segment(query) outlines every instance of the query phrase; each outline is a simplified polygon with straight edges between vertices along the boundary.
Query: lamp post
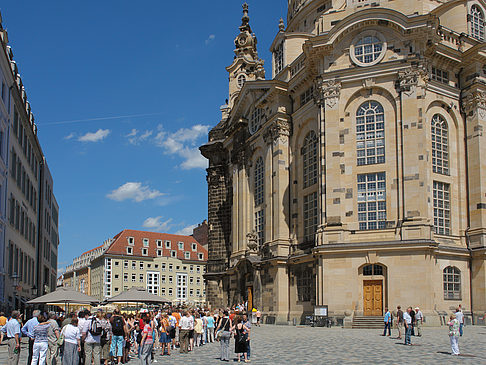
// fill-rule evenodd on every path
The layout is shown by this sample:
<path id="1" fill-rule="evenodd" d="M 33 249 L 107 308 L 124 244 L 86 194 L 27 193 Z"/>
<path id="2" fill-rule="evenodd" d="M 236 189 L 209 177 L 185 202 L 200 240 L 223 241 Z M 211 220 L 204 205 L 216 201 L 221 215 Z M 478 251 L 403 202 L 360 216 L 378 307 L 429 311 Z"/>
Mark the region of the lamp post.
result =
<path id="1" fill-rule="evenodd" d="M 15 271 L 11 277 L 13 290 L 14 305 L 14 309 L 16 309 L 16 301 L 17 297 L 16 293 L 17 291 L 17 287 L 19 283 L 19 276 Z"/>

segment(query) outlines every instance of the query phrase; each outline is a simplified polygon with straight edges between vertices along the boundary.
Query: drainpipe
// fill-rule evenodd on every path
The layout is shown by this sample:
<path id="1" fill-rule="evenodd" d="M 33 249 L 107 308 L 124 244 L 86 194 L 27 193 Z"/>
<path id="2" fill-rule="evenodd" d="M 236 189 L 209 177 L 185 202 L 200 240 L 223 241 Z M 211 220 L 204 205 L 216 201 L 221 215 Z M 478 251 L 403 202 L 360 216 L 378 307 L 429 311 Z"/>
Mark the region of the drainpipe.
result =
<path id="1" fill-rule="evenodd" d="M 472 321 L 473 326 L 474 324 L 473 304 L 472 283 L 472 274 L 472 266 L 473 262 L 472 257 L 472 250 L 470 246 L 470 239 L 469 232 L 471 227 L 470 216 L 470 208 L 469 185 L 469 179 L 468 156 L 467 124 L 466 120 L 467 117 L 463 109 L 463 105 L 462 98 L 463 92 L 461 80 L 461 76 L 463 72 L 463 68 L 461 68 L 458 74 L 458 86 L 460 90 L 459 103 L 459 107 L 460 113 L 463 119 L 464 129 L 464 140 L 465 162 L 466 195 L 466 202 L 467 208 L 466 210 L 467 226 L 465 230 L 465 236 L 466 246 L 469 253 L 468 263 L 469 265 L 469 295 L 471 311 Z"/>

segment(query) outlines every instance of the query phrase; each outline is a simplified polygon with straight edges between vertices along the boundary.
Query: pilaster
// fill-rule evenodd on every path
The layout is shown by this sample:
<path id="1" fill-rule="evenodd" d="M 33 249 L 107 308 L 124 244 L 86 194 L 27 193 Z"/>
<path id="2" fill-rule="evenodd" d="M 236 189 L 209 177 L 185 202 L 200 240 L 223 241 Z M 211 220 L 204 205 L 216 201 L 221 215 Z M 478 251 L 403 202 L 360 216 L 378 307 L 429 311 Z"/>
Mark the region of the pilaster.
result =
<path id="1" fill-rule="evenodd" d="M 486 93 L 484 90 L 474 89 L 467 92 L 463 98 L 463 110 L 466 116 L 467 159 L 468 169 L 468 184 L 469 202 L 470 224 L 469 235 L 472 248 L 482 247 L 486 247 L 486 137 L 483 133 L 486 121 Z"/>
<path id="2" fill-rule="evenodd" d="M 402 231 L 402 239 L 430 239 L 432 222 L 429 216 L 429 199 L 433 183 L 427 158 L 418 158 L 425 150 L 429 150 L 426 130 L 428 126 L 424 124 L 424 104 L 426 87 L 428 80 L 427 70 L 423 67 L 419 66 L 406 68 L 398 74 L 398 87 L 400 95 L 399 113 L 398 117 L 401 128 L 401 145 L 407 147 L 401 149 L 403 194 L 405 198 L 402 204 L 402 214 L 403 218 Z"/>

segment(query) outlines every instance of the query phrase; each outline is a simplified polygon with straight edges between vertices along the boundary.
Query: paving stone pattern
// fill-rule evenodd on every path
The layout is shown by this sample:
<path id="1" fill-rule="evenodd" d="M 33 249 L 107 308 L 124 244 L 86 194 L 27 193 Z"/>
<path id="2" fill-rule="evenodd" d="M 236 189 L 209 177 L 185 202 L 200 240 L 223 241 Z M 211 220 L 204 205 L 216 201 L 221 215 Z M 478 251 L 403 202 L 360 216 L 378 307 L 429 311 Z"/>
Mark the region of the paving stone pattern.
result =
<path id="1" fill-rule="evenodd" d="M 327 362 L 334 364 L 456 364 L 486 364 L 486 354 L 483 349 L 486 341 L 486 327 L 474 326 L 466 327 L 464 336 L 460 338 L 459 344 L 462 355 L 458 358 L 450 354 L 450 346 L 447 328 L 424 328 L 424 334 L 422 338 L 412 337 L 413 346 L 403 346 L 403 340 L 398 340 L 394 337 L 382 337 L 380 330 L 365 330 L 357 329 L 297 327 L 266 325 L 253 330 L 251 345 L 252 351 L 251 364 L 323 364 Z M 219 342 L 203 346 L 186 355 L 181 355 L 177 350 L 170 356 L 164 356 L 156 355 L 157 364 L 219 364 L 219 353 L 220 347 Z M 6 345 L 1 345 L 0 350 L 0 365 L 7 365 Z M 26 365 L 27 353 L 24 343 L 21 358 L 20 365 Z M 136 365 L 140 363 L 138 359 L 132 359 L 128 365 Z M 234 340 L 231 340 L 231 348 L 234 349 Z M 395 330 L 392 335 L 396 336 Z"/>

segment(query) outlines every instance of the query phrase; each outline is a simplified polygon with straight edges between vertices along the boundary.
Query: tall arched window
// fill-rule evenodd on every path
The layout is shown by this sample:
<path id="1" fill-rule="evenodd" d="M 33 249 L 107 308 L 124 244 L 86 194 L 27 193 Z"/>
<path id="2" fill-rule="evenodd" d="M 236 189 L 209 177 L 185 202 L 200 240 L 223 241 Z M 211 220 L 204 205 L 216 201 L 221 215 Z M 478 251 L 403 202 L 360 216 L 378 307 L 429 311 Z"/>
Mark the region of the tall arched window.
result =
<path id="1" fill-rule="evenodd" d="M 356 128 L 357 150 L 357 165 L 363 165 L 381 163 L 385 163 L 385 143 L 384 120 L 384 110 L 381 104 L 375 101 L 367 101 L 360 106 L 356 114 Z"/>
<path id="2" fill-rule="evenodd" d="M 443 281 L 444 299 L 452 299 L 457 300 L 461 299 L 461 271 L 457 267 L 451 266 L 447 266 L 443 271 Z"/>
<path id="3" fill-rule="evenodd" d="M 472 5 L 470 12 L 470 27 L 471 35 L 475 38 L 482 41 L 485 39 L 485 30 L 484 15 L 482 11 L 478 5 Z"/>
<path id="4" fill-rule="evenodd" d="M 259 157 L 256 162 L 255 166 L 254 185 L 254 196 L 255 206 L 261 205 L 263 203 L 264 197 L 264 162 L 262 157 Z"/>
<path id="5" fill-rule="evenodd" d="M 446 121 L 444 117 L 438 114 L 435 114 L 432 119 L 431 129 L 432 145 L 432 160 L 433 172 L 442 174 L 449 175 L 449 164 L 448 141 L 448 126 Z"/>
<path id="6" fill-rule="evenodd" d="M 318 146 L 316 132 L 312 131 L 307 134 L 304 140 L 304 144 L 302 148 L 303 162 L 303 184 L 304 188 L 306 188 L 317 183 L 318 165 Z"/>
<path id="7" fill-rule="evenodd" d="M 259 157 L 255 163 L 254 178 L 254 198 L 255 206 L 254 221 L 254 225 L 255 231 L 258 237 L 258 241 L 259 245 L 262 245 L 264 241 L 264 209 L 263 205 L 264 201 L 264 178 L 265 170 L 263 158 Z"/>

